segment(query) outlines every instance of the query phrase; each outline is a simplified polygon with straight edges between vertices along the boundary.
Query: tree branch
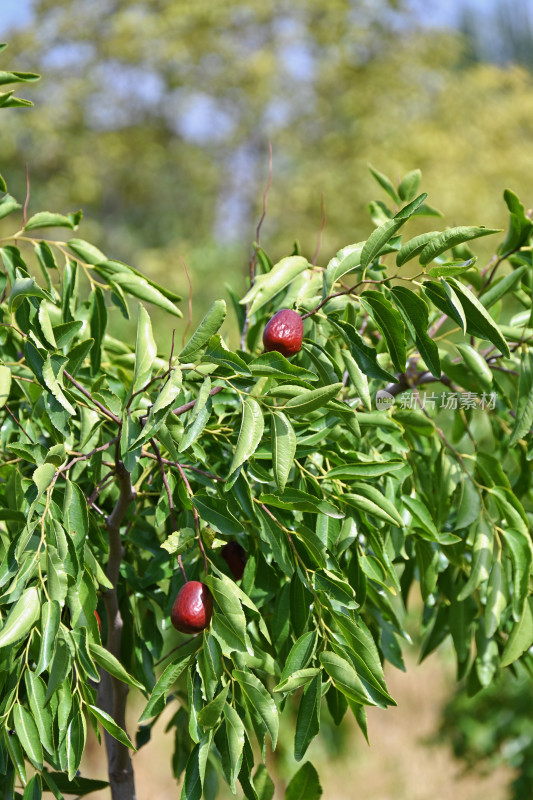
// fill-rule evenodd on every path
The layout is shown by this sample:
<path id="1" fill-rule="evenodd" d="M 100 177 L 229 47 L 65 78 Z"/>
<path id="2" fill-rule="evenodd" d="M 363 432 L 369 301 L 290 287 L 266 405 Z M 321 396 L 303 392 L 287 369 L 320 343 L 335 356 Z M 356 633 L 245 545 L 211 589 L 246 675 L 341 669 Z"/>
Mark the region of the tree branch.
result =
<path id="1" fill-rule="evenodd" d="M 123 620 L 120 612 L 117 589 L 123 552 L 120 529 L 129 505 L 136 498 L 130 475 L 121 460 L 117 459 L 116 468 L 120 493 L 114 508 L 106 520 L 109 542 L 109 557 L 106 574 L 113 587 L 103 593 L 108 629 L 106 646 L 111 654 L 120 659 Z M 108 770 L 113 800 L 136 800 L 133 770 L 129 749 L 105 732 L 105 738 L 108 760 Z M 126 731 L 126 705 L 128 686 L 102 669 L 98 694 L 98 706 L 109 714 L 122 729 Z"/>
<path id="2" fill-rule="evenodd" d="M 193 400 L 173 410 L 174 415 L 178 416 L 186 412 L 194 407 L 196 400 Z M 221 386 L 217 386 L 212 389 L 209 394 L 213 396 L 219 393 L 225 387 Z"/>

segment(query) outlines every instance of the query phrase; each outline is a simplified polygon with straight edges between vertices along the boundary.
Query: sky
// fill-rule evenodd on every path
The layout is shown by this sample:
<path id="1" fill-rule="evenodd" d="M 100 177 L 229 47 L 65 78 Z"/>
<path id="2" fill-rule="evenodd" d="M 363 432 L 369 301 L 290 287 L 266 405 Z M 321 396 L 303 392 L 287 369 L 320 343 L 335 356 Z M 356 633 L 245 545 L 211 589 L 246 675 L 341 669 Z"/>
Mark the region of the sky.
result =
<path id="1" fill-rule="evenodd" d="M 461 8 L 466 2 L 470 5 L 480 9 L 489 5 L 494 5 L 499 0 L 409 0 L 409 4 L 415 10 L 416 15 L 423 24 L 430 26 L 453 26 L 457 24 Z M 0 36 L 13 27 L 23 25 L 30 19 L 33 0 L 0 0 Z"/>

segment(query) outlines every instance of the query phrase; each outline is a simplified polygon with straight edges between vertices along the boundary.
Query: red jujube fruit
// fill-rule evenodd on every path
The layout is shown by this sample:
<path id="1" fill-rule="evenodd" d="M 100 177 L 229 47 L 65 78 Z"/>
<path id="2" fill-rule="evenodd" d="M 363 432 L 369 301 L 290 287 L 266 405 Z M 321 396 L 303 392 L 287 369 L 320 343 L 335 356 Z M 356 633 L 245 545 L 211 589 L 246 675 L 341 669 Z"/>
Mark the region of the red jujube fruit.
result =
<path id="1" fill-rule="evenodd" d="M 213 597 L 208 587 L 199 581 L 187 581 L 179 591 L 171 611 L 171 622 L 176 629 L 183 633 L 197 633 L 208 627 L 211 620 L 213 608 Z"/>
<path id="2" fill-rule="evenodd" d="M 235 580 L 240 580 L 243 575 L 247 559 L 247 555 L 245 550 L 237 541 L 231 541 L 224 546 L 221 551 L 221 556 L 226 562 Z"/>
<path id="3" fill-rule="evenodd" d="M 265 327 L 263 334 L 263 342 L 265 351 L 275 351 L 279 352 L 286 357 L 292 356 L 300 351 L 302 345 L 303 335 L 303 321 L 300 315 L 296 311 L 288 309 L 280 309 L 270 320 Z"/>

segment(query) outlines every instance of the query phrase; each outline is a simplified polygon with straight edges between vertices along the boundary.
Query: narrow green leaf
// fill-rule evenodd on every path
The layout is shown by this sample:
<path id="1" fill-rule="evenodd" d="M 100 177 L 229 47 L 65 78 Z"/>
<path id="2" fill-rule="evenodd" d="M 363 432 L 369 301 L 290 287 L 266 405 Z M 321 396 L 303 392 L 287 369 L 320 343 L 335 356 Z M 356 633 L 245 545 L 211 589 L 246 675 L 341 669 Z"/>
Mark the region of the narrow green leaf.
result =
<path id="1" fill-rule="evenodd" d="M 499 666 L 502 668 L 511 664 L 519 658 L 527 650 L 533 645 L 533 599 L 530 595 L 525 603 L 522 615 L 520 619 L 514 626 L 504 649 Z"/>
<path id="2" fill-rule="evenodd" d="M 95 643 L 89 642 L 90 654 L 95 661 L 111 675 L 127 684 L 144 692 L 145 688 L 141 683 L 129 674 L 115 656 L 105 648 Z"/>
<path id="3" fill-rule="evenodd" d="M 347 660 L 336 653 L 329 651 L 323 651 L 320 655 L 320 662 L 332 680 L 337 689 L 341 692 L 349 699 L 353 700 L 358 703 L 376 705 L 370 698 L 353 667 Z"/>
<path id="4" fill-rule="evenodd" d="M 13 717 L 15 730 L 18 737 L 27 756 L 35 768 L 40 771 L 43 767 L 43 756 L 41 743 L 38 730 L 34 720 L 29 711 L 17 701 L 13 709 Z"/>
<path id="5" fill-rule="evenodd" d="M 373 177 L 395 203 L 398 204 L 400 203 L 400 198 L 393 185 L 389 178 L 385 175 L 379 171 L 374 168 L 369 164 L 368 168 Z"/>
<path id="6" fill-rule="evenodd" d="M 198 723 L 204 727 L 211 728 L 217 724 L 221 717 L 229 690 L 229 684 L 227 684 L 214 699 L 205 705 L 200 711 L 198 715 Z"/>
<path id="7" fill-rule="evenodd" d="M 150 318 L 144 307 L 140 303 L 139 308 L 135 357 L 134 375 L 132 388 L 132 392 L 136 392 L 144 386 L 150 378 L 153 366 L 153 362 L 157 354 L 157 349 L 153 336 Z"/>
<path id="8" fill-rule="evenodd" d="M 322 692 L 321 676 L 317 675 L 305 689 L 301 699 L 297 718 L 294 743 L 294 756 L 296 761 L 301 761 L 305 754 L 313 738 L 319 733 L 320 727 L 320 711 Z"/>
<path id="9" fill-rule="evenodd" d="M 135 748 L 125 732 L 114 721 L 108 714 L 92 704 L 88 704 L 88 708 L 90 712 L 102 725 L 110 735 L 122 744 L 136 752 L 136 748 Z"/>
<path id="10" fill-rule="evenodd" d="M 280 411 L 272 411 L 272 461 L 275 481 L 279 491 L 283 493 L 293 464 L 296 448 L 296 435 L 292 426 L 288 418 Z"/>
<path id="11" fill-rule="evenodd" d="M 528 434 L 533 424 L 533 354 L 523 349 L 521 356 L 521 362 L 520 377 L 518 389 L 518 399 L 515 424 L 509 442 L 509 447 L 513 447 L 521 438 Z"/>
<path id="12" fill-rule="evenodd" d="M 11 371 L 9 367 L 4 365 L 0 365 L 0 408 L 2 408 L 8 400 L 11 388 Z"/>
<path id="13" fill-rule="evenodd" d="M 421 252 L 419 260 L 422 265 L 426 265 L 431 261 L 444 252 L 458 245 L 471 240 L 500 232 L 500 229 L 491 229 L 480 226 L 461 226 L 449 229 L 440 234 L 427 244 Z"/>
<path id="14" fill-rule="evenodd" d="M 399 268 L 405 263 L 418 255 L 434 238 L 441 233 L 438 231 L 431 231 L 414 237 L 405 243 L 398 252 L 396 258 L 396 264 Z"/>
<path id="15" fill-rule="evenodd" d="M 342 383 L 335 383 L 335 384 L 318 388 L 313 390 L 307 390 L 296 396 L 289 399 L 283 408 L 287 413 L 295 415 L 306 414 L 317 409 L 322 408 L 331 400 L 336 397 L 339 392 L 342 388 Z"/>
<path id="16" fill-rule="evenodd" d="M 400 314 L 394 308 L 390 302 L 378 291 L 365 291 L 360 297 L 360 303 L 370 314 L 384 337 L 394 366 L 398 371 L 404 372 L 406 364 L 406 353 L 405 330 Z"/>
<path id="17" fill-rule="evenodd" d="M 45 212 L 38 212 L 29 219 L 24 226 L 23 230 L 28 231 L 41 228 L 58 227 L 67 228 L 74 231 L 78 226 L 81 220 L 82 212 L 70 213 L 67 215 L 58 214 L 44 211 Z"/>
<path id="18" fill-rule="evenodd" d="M 249 304 L 249 314 L 253 314 L 265 305 L 270 300 L 310 266 L 307 260 L 303 256 L 295 255 L 284 258 L 279 262 L 268 272 L 256 277 L 254 285 L 240 301 L 241 304 Z"/>
<path id="19" fill-rule="evenodd" d="M 217 300 L 212 305 L 196 330 L 180 353 L 179 358 L 182 363 L 186 361 L 194 361 L 198 356 L 200 351 L 207 343 L 212 336 L 217 333 L 224 321 L 226 316 L 226 303 L 222 300 Z"/>
<path id="20" fill-rule="evenodd" d="M 38 589 L 33 586 L 25 590 L 10 610 L 6 619 L 0 631 L 0 648 L 16 643 L 25 637 L 39 618 L 40 614 L 40 601 Z"/>
<path id="21" fill-rule="evenodd" d="M 262 410 L 257 400 L 251 396 L 247 396 L 243 403 L 243 409 L 240 432 L 229 470 L 229 475 L 233 474 L 237 468 L 250 458 L 257 448 L 262 438 L 264 429 L 264 420 Z"/>
<path id="22" fill-rule="evenodd" d="M 488 579 L 490 571 L 494 535 L 494 531 L 482 519 L 475 537 L 472 553 L 472 564 L 468 580 L 457 596 L 457 600 L 461 602 L 474 592 L 482 582 Z"/>
<path id="23" fill-rule="evenodd" d="M 306 762 L 292 778 L 287 788 L 285 796 L 285 800 L 318 800 L 322 795 L 322 788 L 320 784 L 318 774 L 311 762 Z"/>
<path id="24" fill-rule="evenodd" d="M 261 717 L 270 735 L 272 743 L 272 750 L 276 748 L 279 725 L 278 711 L 274 700 L 257 677 L 250 672 L 235 669 L 232 674 L 239 684 L 245 696 L 250 709 L 254 709 L 257 714 Z"/>

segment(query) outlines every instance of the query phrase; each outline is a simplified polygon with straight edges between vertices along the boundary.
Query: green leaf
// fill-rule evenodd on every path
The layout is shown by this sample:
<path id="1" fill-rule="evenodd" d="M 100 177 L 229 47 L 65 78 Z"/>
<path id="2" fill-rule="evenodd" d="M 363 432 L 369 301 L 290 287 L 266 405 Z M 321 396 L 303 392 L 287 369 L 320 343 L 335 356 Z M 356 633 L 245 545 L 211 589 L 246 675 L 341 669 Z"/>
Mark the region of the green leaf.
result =
<path id="1" fill-rule="evenodd" d="M 21 204 L 17 202 L 15 198 L 8 194 L 0 200 L 0 220 L 6 217 L 14 211 L 15 211 L 23 207 Z M 2 191 L 6 191 L 5 183 L 3 189 L 2 187 Z"/>
<path id="2" fill-rule="evenodd" d="M 174 663 L 170 663 L 164 670 L 153 689 L 148 702 L 139 720 L 140 723 L 144 722 L 151 718 L 160 714 L 163 710 L 165 706 L 165 702 L 172 686 L 188 665 L 191 659 L 191 653 L 183 656 L 178 653 L 179 659 Z M 194 647 L 198 648 L 198 643 L 196 642 Z"/>
<path id="3" fill-rule="evenodd" d="M 66 359 L 58 368 L 56 363 L 56 370 L 52 361 L 53 357 L 48 353 L 42 367 L 42 373 L 45 384 L 51 393 L 65 410 L 71 415 L 76 415 L 76 410 L 66 397 L 60 384 L 62 380 L 62 376 L 66 363 Z"/>
<path id="4" fill-rule="evenodd" d="M 281 682 L 290 676 L 295 671 L 304 669 L 308 664 L 312 657 L 315 651 L 317 640 L 317 635 L 316 631 L 310 631 L 303 634 L 297 640 L 292 647 L 284 666 L 280 679 Z"/>
<path id="5" fill-rule="evenodd" d="M 91 641 L 89 645 L 90 654 L 95 661 L 111 675 L 125 683 L 144 692 L 145 688 L 141 683 L 129 674 L 115 656 L 105 648 Z"/>
<path id="6" fill-rule="evenodd" d="M 270 735 L 272 742 L 272 749 L 276 749 L 279 725 L 278 711 L 274 700 L 257 677 L 250 672 L 235 669 L 232 674 L 239 684 L 247 701 L 249 708 L 254 710 L 260 717 L 264 723 Z"/>
<path id="7" fill-rule="evenodd" d="M 442 263 L 435 267 L 428 269 L 427 274 L 434 278 L 445 277 L 452 277 L 461 275 L 471 269 L 476 262 L 476 257 L 473 257 L 467 260 Z"/>
<path id="8" fill-rule="evenodd" d="M 396 264 L 399 268 L 405 263 L 418 255 L 434 238 L 441 233 L 438 231 L 431 231 L 414 237 L 405 243 L 398 252 L 396 258 Z"/>
<path id="9" fill-rule="evenodd" d="M 482 519 L 475 537 L 472 553 L 472 564 L 468 580 L 457 596 L 457 600 L 461 602 L 474 592 L 482 582 L 488 579 L 489 575 L 492 555 L 494 532 Z"/>
<path id="10" fill-rule="evenodd" d="M 307 684 L 320 673 L 320 668 L 314 667 L 296 670 L 278 683 L 273 690 L 275 692 L 291 693 L 295 690 Z"/>
<path id="11" fill-rule="evenodd" d="M 205 705 L 198 714 L 198 723 L 204 727 L 211 728 L 217 724 L 222 714 L 226 701 L 229 689 L 229 684 L 227 684 L 214 699 Z"/>
<path id="12" fill-rule="evenodd" d="M 270 377 L 290 379 L 294 378 L 306 381 L 317 381 L 317 376 L 315 373 L 291 363 L 280 353 L 273 351 L 263 353 L 248 364 L 249 370 L 254 377 Z"/>
<path id="13" fill-rule="evenodd" d="M 132 388 L 132 392 L 136 392 L 144 386 L 150 378 L 154 360 L 157 354 L 157 348 L 153 336 L 150 318 L 147 312 L 143 306 L 139 303 L 139 309 L 136 344 L 134 374 Z"/>
<path id="14" fill-rule="evenodd" d="M 253 314 L 261 308 L 290 283 L 302 272 L 310 266 L 307 260 L 301 256 L 296 255 L 284 258 L 273 267 L 269 272 L 256 276 L 254 285 L 240 301 L 241 304 L 249 304 L 249 315 Z"/>
<path id="15" fill-rule="evenodd" d="M 323 651 L 319 657 L 322 665 L 332 680 L 337 689 L 341 692 L 348 698 L 358 703 L 364 704 L 377 705 L 370 698 L 351 663 L 336 653 L 329 651 Z"/>
<path id="16" fill-rule="evenodd" d="M 361 306 L 369 312 L 385 339 L 394 367 L 401 372 L 405 371 L 406 361 L 406 353 L 405 330 L 400 314 L 395 310 L 390 302 L 379 291 L 366 291 L 360 297 Z"/>
<path id="17" fill-rule="evenodd" d="M 467 287 L 458 283 L 455 279 L 451 278 L 447 281 L 455 290 L 459 297 L 467 319 L 467 329 L 480 338 L 486 339 L 496 346 L 504 356 L 509 357 L 510 353 L 509 348 L 497 325 L 477 298 Z"/>
<path id="18" fill-rule="evenodd" d="M 189 361 L 193 361 L 197 359 L 200 351 L 207 343 L 213 335 L 217 333 L 224 321 L 226 316 L 226 303 L 222 300 L 217 300 L 211 306 L 207 313 L 194 333 L 180 353 L 179 356 L 181 362 Z"/>
<path id="19" fill-rule="evenodd" d="M 292 426 L 288 418 L 280 411 L 272 411 L 272 462 L 275 481 L 280 492 L 283 493 L 293 464 L 296 448 L 296 435 Z"/>
<path id="20" fill-rule="evenodd" d="M 283 408 L 288 414 L 297 415 L 310 413 L 310 412 L 323 407 L 331 400 L 336 397 L 342 388 L 342 383 L 335 383 L 335 384 L 318 388 L 313 390 L 306 390 L 294 397 L 290 398 Z"/>
<path id="21" fill-rule="evenodd" d="M 340 332 L 342 336 L 349 348 L 352 356 L 362 372 L 370 377 L 389 382 L 396 380 L 394 375 L 386 371 L 380 367 L 377 361 L 377 353 L 375 349 L 366 343 L 364 339 L 352 325 L 343 321 L 335 321 L 329 318 L 329 323 Z"/>
<path id="22" fill-rule="evenodd" d="M 342 353 L 342 357 L 351 382 L 358 393 L 364 405 L 368 411 L 372 411 L 372 406 L 367 377 L 363 372 L 349 351 L 343 348 Z"/>
<path id="23" fill-rule="evenodd" d="M 210 395 L 211 387 L 211 379 L 206 376 L 197 397 L 195 404 L 188 417 L 187 424 L 179 444 L 179 452 L 182 453 L 196 441 L 204 429 L 209 419 L 212 409 L 212 403 Z"/>
<path id="24" fill-rule="evenodd" d="M 320 711 L 322 692 L 321 676 L 317 675 L 305 689 L 301 699 L 297 718 L 294 743 L 294 756 L 296 761 L 301 761 L 305 754 L 313 738 L 319 733 L 320 727 Z"/>
<path id="25" fill-rule="evenodd" d="M 9 367 L 4 365 L 0 365 L 0 408 L 2 408 L 8 400 L 11 388 L 11 371 Z"/>
<path id="26" fill-rule="evenodd" d="M 236 779 L 238 777 L 242 762 L 244 742 L 244 726 L 238 714 L 232 706 L 226 703 L 223 711 L 226 724 L 225 726 L 230 767 L 229 774 L 229 782 L 233 792 L 234 791 Z"/>
<path id="27" fill-rule="evenodd" d="M 25 788 L 24 793 L 22 800 L 41 800 L 42 796 L 42 789 L 41 780 L 40 776 L 36 774 L 29 780 Z"/>
<path id="28" fill-rule="evenodd" d="M 414 198 L 418 189 L 422 175 L 420 169 L 416 169 L 406 174 L 399 184 L 398 191 L 399 198 L 404 202 L 408 202 Z"/>
<path id="29" fill-rule="evenodd" d="M 487 392 L 491 390 L 492 386 L 492 372 L 485 359 L 479 352 L 469 345 L 457 343 L 456 346 L 463 358 L 464 362 L 477 380 L 481 388 Z"/>
<path id="30" fill-rule="evenodd" d="M 49 704 L 45 706 L 46 688 L 43 680 L 29 670 L 26 670 L 24 675 L 28 699 L 33 718 L 37 727 L 40 741 L 45 749 L 52 755 L 54 754 L 53 729 L 53 719 Z"/>
<path id="31" fill-rule="evenodd" d="M 516 621 L 520 620 L 529 591 L 529 578 L 531 571 L 533 560 L 533 549 L 529 535 L 509 527 L 503 527 L 502 532 L 505 544 L 509 551 L 513 569 L 513 595 L 512 599 L 513 615 Z"/>
<path id="32" fill-rule="evenodd" d="M 69 780 L 67 774 L 56 772 L 50 772 L 44 771 L 42 775 L 43 780 L 49 787 L 50 791 L 57 789 L 66 794 L 72 794 L 80 796 L 103 790 L 110 785 L 105 781 L 84 778 L 79 776 Z"/>
<path id="33" fill-rule="evenodd" d="M 203 362 L 211 363 L 228 368 L 233 372 L 242 375 L 248 376 L 251 374 L 248 365 L 235 353 L 229 350 L 219 334 L 215 334 L 209 339 L 207 348 L 202 358 Z"/>
<path id="34" fill-rule="evenodd" d="M 364 271 L 368 266 L 382 251 L 384 247 L 406 221 L 404 218 L 394 218 L 385 222 L 373 231 L 366 242 L 361 252 L 361 266 Z"/>
<path id="35" fill-rule="evenodd" d="M 348 504 L 399 527 L 403 527 L 403 521 L 399 513 L 393 504 L 376 488 L 367 484 L 357 484 L 353 488 L 357 494 L 352 493 L 342 494 L 342 500 Z"/>
<path id="36" fill-rule="evenodd" d="M 294 489 L 288 487 L 280 498 L 277 494 L 269 493 L 262 493 L 259 498 L 260 502 L 269 505 L 291 511 L 297 510 L 323 514 L 336 518 L 342 518 L 343 514 L 339 510 L 333 503 L 316 497 L 300 490 Z"/>
<path id="37" fill-rule="evenodd" d="M 262 410 L 257 400 L 248 395 L 243 402 L 243 410 L 239 435 L 228 474 L 232 475 L 238 467 L 248 460 L 257 448 L 262 438 L 264 429 L 264 420 Z"/>
<path id="38" fill-rule="evenodd" d="M 400 198 L 393 185 L 389 178 L 385 175 L 374 168 L 369 164 L 368 168 L 370 172 L 376 181 L 396 204 L 400 204 Z"/>
<path id="39" fill-rule="evenodd" d="M 162 291 L 140 275 L 127 268 L 128 271 L 112 271 L 112 283 L 119 286 L 125 293 L 152 304 L 163 309 L 174 316 L 178 317 L 182 316 L 181 312 L 167 296 Z M 109 271 L 99 265 L 93 269 L 105 278 L 109 278 Z"/>
<path id="40" fill-rule="evenodd" d="M 513 663 L 527 650 L 533 645 L 533 598 L 529 596 L 524 606 L 522 615 L 520 619 L 514 626 L 504 649 L 500 662 L 500 667 L 502 668 Z"/>
<path id="41" fill-rule="evenodd" d="M 198 512 L 201 519 L 206 522 L 219 532 L 224 534 L 231 535 L 237 534 L 243 530 L 243 525 L 233 515 L 228 509 L 226 504 L 218 497 L 211 496 L 204 493 L 198 493 L 192 498 L 192 502 Z"/>
<path id="42" fill-rule="evenodd" d="M 75 231 L 81 220 L 82 212 L 70 213 L 67 215 L 58 214 L 44 211 L 45 212 L 39 212 L 34 215 L 27 221 L 22 230 L 27 231 L 41 228 L 56 227 L 68 228 Z"/>
<path id="43" fill-rule="evenodd" d="M 23 300 L 28 297 L 35 297 L 41 299 L 48 299 L 48 294 L 39 287 L 33 277 L 17 277 L 13 285 L 9 298 L 8 307 L 10 311 L 15 311 Z"/>
<path id="44" fill-rule="evenodd" d="M 18 737 L 27 756 L 36 769 L 40 771 L 43 767 L 43 756 L 41 743 L 38 730 L 34 720 L 29 711 L 17 701 L 13 709 L 13 717 L 15 730 Z"/>
<path id="45" fill-rule="evenodd" d="M 72 717 L 68 725 L 66 736 L 67 759 L 68 775 L 70 780 L 75 777 L 83 755 L 86 741 L 86 725 L 84 716 L 78 710 Z"/>
<path id="46" fill-rule="evenodd" d="M 473 226 L 469 227 L 461 226 L 446 230 L 430 241 L 423 249 L 420 254 L 419 260 L 422 265 L 426 265 L 439 255 L 452 248 L 467 241 L 500 232 L 500 229 L 491 229 L 480 226 Z"/>
<path id="47" fill-rule="evenodd" d="M 92 704 L 88 704 L 88 708 L 90 712 L 102 725 L 108 733 L 120 743 L 136 752 L 136 748 L 135 748 L 125 732 L 114 721 L 108 714 Z"/>
<path id="48" fill-rule="evenodd" d="M 350 245 L 340 250 L 336 253 L 335 257 L 330 260 L 326 268 L 325 277 L 324 296 L 329 296 L 335 283 L 345 275 L 357 268 L 361 266 L 361 253 L 365 242 L 358 242 L 358 243 Z"/>
<path id="49" fill-rule="evenodd" d="M 91 293 L 90 308 L 90 332 L 95 345 L 90 349 L 91 369 L 93 375 L 100 369 L 102 351 L 102 345 L 104 338 L 107 325 L 108 315 L 103 292 L 100 287 L 95 287 Z"/>
<path id="50" fill-rule="evenodd" d="M 326 475 L 327 479 L 333 479 L 350 480 L 354 478 L 372 478 L 390 474 L 405 468 L 405 461 L 395 460 L 371 461 L 365 461 L 355 462 L 352 458 L 348 463 L 334 468 L 328 471 Z"/>
<path id="51" fill-rule="evenodd" d="M 242 646 L 252 652 L 248 637 L 246 630 L 246 618 L 239 599 L 228 584 L 220 579 L 212 576 L 207 576 L 205 582 L 211 590 L 217 604 L 220 608 L 228 626 Z M 217 630 L 215 625 L 214 631 L 216 635 Z"/>
<path id="52" fill-rule="evenodd" d="M 47 601 L 43 603 L 41 614 L 41 643 L 39 657 L 36 669 L 36 674 L 39 675 L 48 668 L 52 660 L 55 648 L 56 639 L 60 624 L 61 611 L 61 607 L 57 601 Z"/>
<path id="53" fill-rule="evenodd" d="M 40 614 L 40 603 L 39 592 L 35 586 L 26 589 L 10 610 L 6 619 L 0 631 L 0 648 L 16 643 L 26 636 L 39 618 Z"/>
<path id="54" fill-rule="evenodd" d="M 525 265 L 514 270 L 497 282 L 490 285 L 481 293 L 479 300 L 487 310 L 507 294 L 510 294 L 517 285 L 528 272 L 528 267 Z"/>
<path id="55" fill-rule="evenodd" d="M 509 442 L 509 447 L 513 447 L 519 440 L 528 434 L 533 424 L 533 354 L 523 349 L 521 356 L 521 362 L 520 377 L 518 389 L 518 399 L 515 424 Z"/>
<path id="56" fill-rule="evenodd" d="M 285 796 L 285 800 L 318 800 L 322 795 L 322 788 L 319 781 L 319 776 L 311 762 L 306 762 L 295 774 L 288 785 Z"/>

